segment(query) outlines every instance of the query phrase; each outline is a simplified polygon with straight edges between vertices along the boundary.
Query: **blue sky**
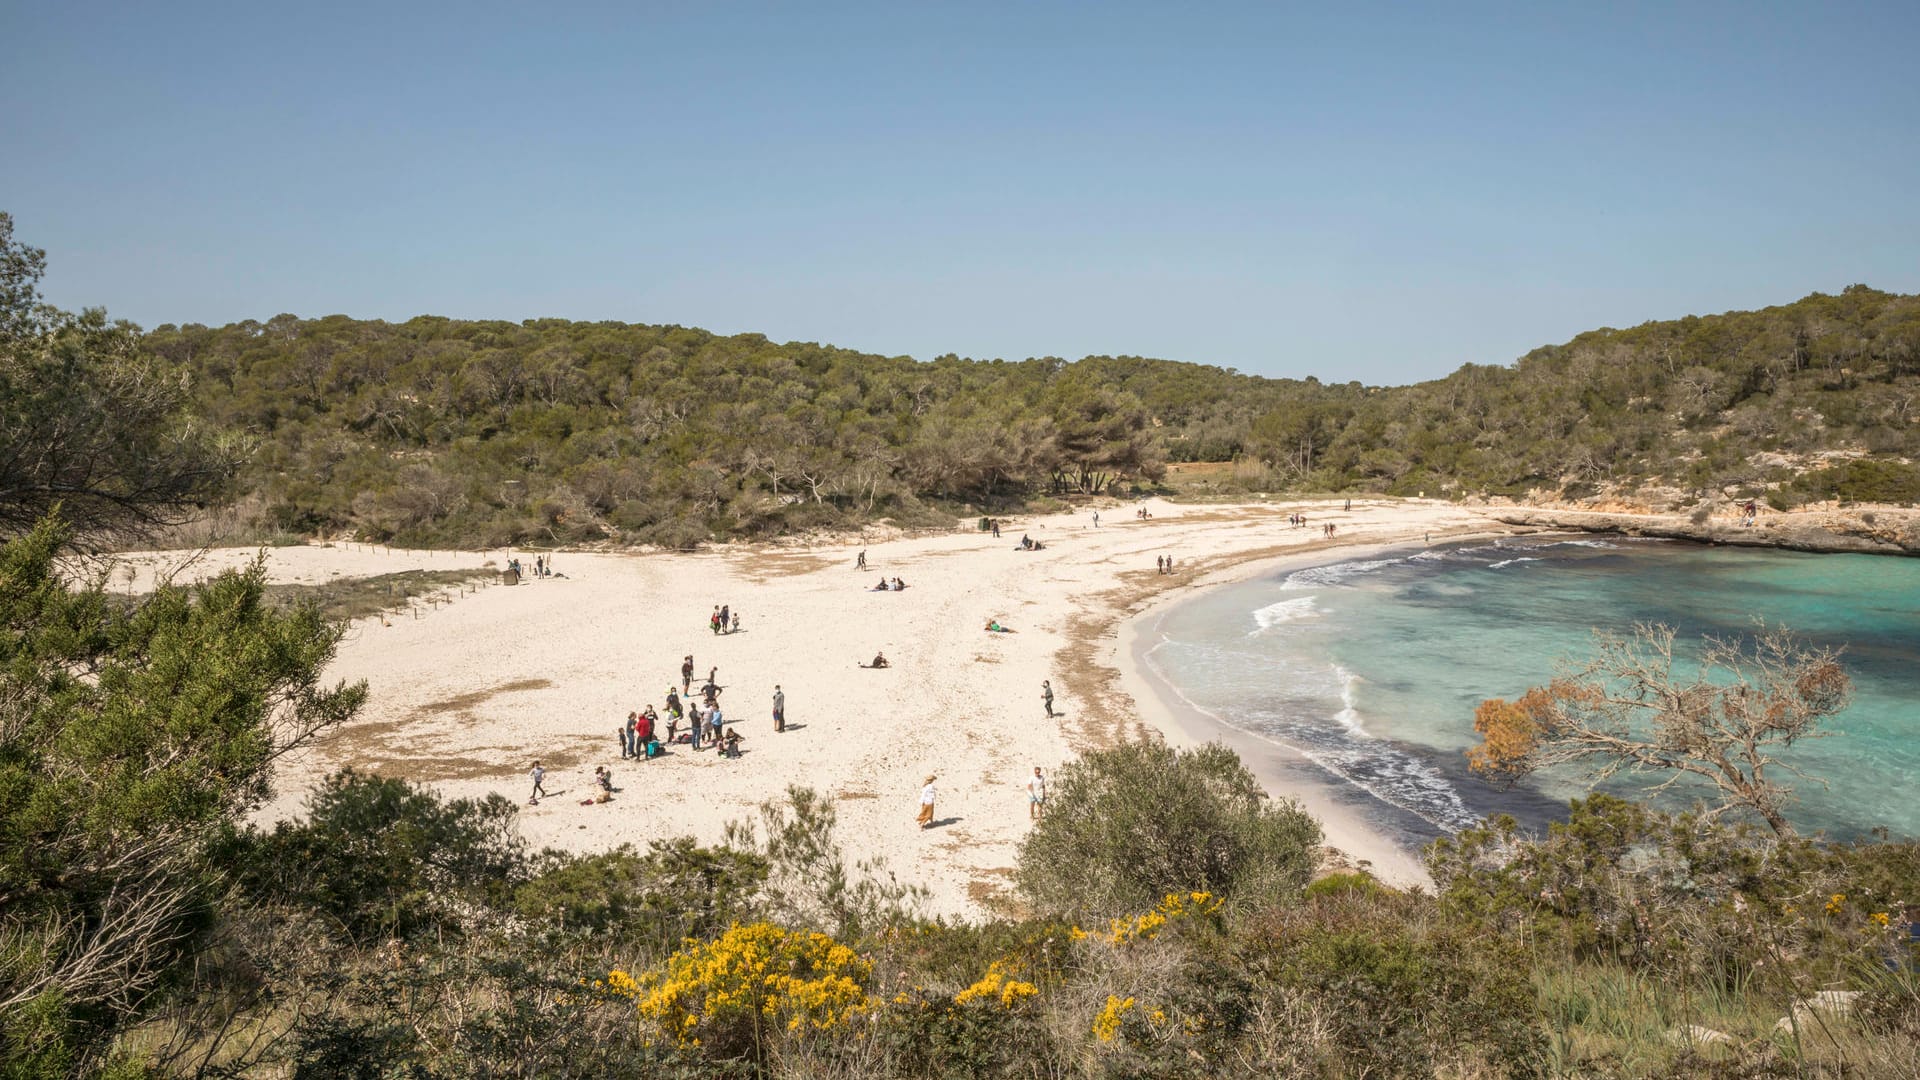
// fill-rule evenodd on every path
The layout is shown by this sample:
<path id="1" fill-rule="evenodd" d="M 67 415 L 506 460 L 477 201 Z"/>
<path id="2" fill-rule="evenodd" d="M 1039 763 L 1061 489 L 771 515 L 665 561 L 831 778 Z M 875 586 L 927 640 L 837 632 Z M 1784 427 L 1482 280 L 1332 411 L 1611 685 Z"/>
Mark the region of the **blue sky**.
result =
<path id="1" fill-rule="evenodd" d="M 1920 292 L 1920 85 L 1912 77 L 1920 4 L 1443 5 L 901 4 L 328 5 L 0 3 L 0 208 L 15 214 L 17 238 L 50 250 L 46 295 L 64 307 L 98 306 L 146 325 L 296 315 L 557 317 L 674 323 L 917 356 L 1152 355 L 1282 375 L 1394 383 L 1438 376 L 1466 362 L 1498 363 L 1592 327 L 1779 303 L 1856 283 Z"/>

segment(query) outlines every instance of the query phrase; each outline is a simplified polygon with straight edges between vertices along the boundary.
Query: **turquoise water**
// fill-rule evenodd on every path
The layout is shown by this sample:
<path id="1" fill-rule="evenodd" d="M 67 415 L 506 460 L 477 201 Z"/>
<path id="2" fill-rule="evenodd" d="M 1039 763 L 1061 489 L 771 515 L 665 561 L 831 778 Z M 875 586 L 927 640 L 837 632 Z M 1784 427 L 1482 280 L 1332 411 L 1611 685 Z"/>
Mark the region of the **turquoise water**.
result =
<path id="1" fill-rule="evenodd" d="M 1590 655 L 1594 627 L 1625 633 L 1637 622 L 1667 623 L 1690 645 L 1706 634 L 1730 637 L 1752 632 L 1755 617 L 1790 627 L 1815 643 L 1838 647 L 1855 684 L 1854 703 L 1830 725 L 1842 735 L 1799 743 L 1779 756 L 1831 787 L 1800 780 L 1794 822 L 1848 838 L 1882 825 L 1900 837 L 1920 832 L 1920 560 L 1719 548 L 1661 541 L 1533 538 L 1448 546 L 1327 565 L 1222 588 L 1166 612 L 1148 659 L 1186 699 L 1220 719 L 1301 751 L 1380 826 L 1411 843 L 1456 830 L 1492 812 L 1508 812 L 1534 827 L 1564 813 L 1564 800 L 1585 790 L 1575 774 L 1540 776 L 1511 791 L 1488 784 L 1466 770 L 1462 751 L 1473 743 L 1472 710 L 1484 697 L 1512 697 L 1550 678 L 1555 659 Z M 1677 788 L 1654 798 L 1676 808 L 1693 800 L 1699 789 Z M 1608 789 L 1641 796 L 1654 781 L 1628 779 Z"/>

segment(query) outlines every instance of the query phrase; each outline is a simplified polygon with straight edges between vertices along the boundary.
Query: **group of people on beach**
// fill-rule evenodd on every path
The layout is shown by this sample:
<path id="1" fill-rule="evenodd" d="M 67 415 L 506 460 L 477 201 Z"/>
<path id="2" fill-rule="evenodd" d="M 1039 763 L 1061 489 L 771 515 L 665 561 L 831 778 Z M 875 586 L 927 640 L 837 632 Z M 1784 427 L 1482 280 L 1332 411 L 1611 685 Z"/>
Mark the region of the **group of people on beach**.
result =
<path id="1" fill-rule="evenodd" d="M 1036 551 L 1044 549 L 1044 545 L 1039 541 L 1033 539 L 1024 533 L 1016 550 L 1024 551 Z"/>
<path id="2" fill-rule="evenodd" d="M 679 687 L 667 686 L 661 709 L 650 703 L 631 711 L 615 732 L 621 760 L 650 761 L 665 754 L 667 747 L 683 743 L 695 751 L 714 746 L 722 757 L 739 758 L 742 736 L 730 724 L 719 702 L 723 687 L 718 681 L 718 666 L 711 666 L 696 695 L 694 656 L 686 653 L 681 664 Z M 594 769 L 593 795 L 582 804 L 607 803 L 616 791 L 611 769 L 601 764 Z M 740 616 L 727 605 L 715 605 L 709 620 L 709 630 L 716 635 L 738 632 Z M 1046 799 L 1046 778 L 1038 765 L 1027 783 L 1030 818 L 1039 818 Z M 935 777 L 929 774 L 921 791 L 919 821 L 922 828 L 934 828 Z M 536 805 L 552 794 L 543 786 L 547 771 L 541 760 L 534 760 L 529 774 L 532 789 L 527 804 Z M 776 733 L 786 731 L 785 692 L 777 683 L 772 694 L 772 719 Z M 902 592 L 907 586 L 900 577 L 883 577 L 872 591 Z M 1049 680 L 1043 680 L 1041 696 L 1046 716 L 1054 717 L 1054 693 Z M 551 564 L 544 555 L 535 559 L 534 575 L 550 576 Z M 989 618 L 984 626 L 990 633 L 1014 633 L 1013 629 Z M 868 668 L 886 668 L 891 666 L 883 652 L 876 652 Z M 1023 535 L 1021 550 L 1039 550 L 1043 545 Z M 866 570 L 866 551 L 857 554 L 855 569 Z M 1172 557 L 1161 557 L 1162 572 L 1172 571 Z M 508 564 L 516 572 L 525 572 L 517 558 Z M 998 522 L 992 522 L 994 534 L 998 536 Z"/>
<path id="3" fill-rule="evenodd" d="M 1289 524 L 1297 528 L 1306 526 L 1307 520 L 1304 514 L 1298 512 L 1289 515 Z M 1331 523 L 1326 523 L 1320 526 L 1321 535 L 1325 538 L 1331 539 L 1335 536 L 1336 526 Z"/>
<path id="4" fill-rule="evenodd" d="M 1156 558 L 1157 571 L 1162 574 L 1170 574 L 1174 572 L 1174 558 L 1169 555 L 1163 555 Z"/>
<path id="5" fill-rule="evenodd" d="M 696 697 L 692 687 L 694 660 L 689 653 L 682 661 L 680 688 L 669 686 L 665 692 L 664 706 L 666 721 L 663 740 L 660 730 L 660 715 L 651 704 L 629 714 L 625 723 L 616 730 L 622 758 L 649 760 L 662 755 L 664 748 L 685 741 L 694 752 L 713 745 L 724 757 L 739 758 L 741 737 L 737 730 L 730 730 L 719 700 L 723 687 L 717 680 L 717 666 L 711 667 Z M 785 694 L 777 683 L 772 697 L 775 732 L 785 731 Z"/>
<path id="6" fill-rule="evenodd" d="M 532 576 L 537 577 L 549 577 L 553 576 L 550 557 L 545 556 L 536 556 Z M 509 558 L 508 563 L 509 570 L 516 575 L 523 577 L 528 576 L 525 566 L 519 558 Z"/>

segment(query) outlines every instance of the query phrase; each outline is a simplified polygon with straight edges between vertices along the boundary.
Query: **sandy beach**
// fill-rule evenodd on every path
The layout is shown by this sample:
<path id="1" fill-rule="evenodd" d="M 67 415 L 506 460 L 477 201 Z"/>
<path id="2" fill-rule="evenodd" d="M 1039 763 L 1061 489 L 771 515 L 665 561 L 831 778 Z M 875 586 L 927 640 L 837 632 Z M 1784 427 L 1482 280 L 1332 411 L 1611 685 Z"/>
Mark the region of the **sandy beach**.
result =
<path id="1" fill-rule="evenodd" d="M 426 782 L 450 798 L 502 794 L 521 804 L 521 828 L 531 845 L 590 852 L 690 833 L 706 842 L 794 784 L 832 796 L 849 858 L 882 860 L 898 878 L 928 887 L 932 913 L 975 916 L 1008 890 L 1018 844 L 1029 827 L 1024 784 L 1036 764 L 1050 772 L 1085 749 L 1142 737 L 1184 746 L 1219 737 L 1236 747 L 1277 796 L 1299 797 L 1325 824 L 1329 844 L 1393 882 L 1422 880 L 1413 855 L 1375 833 L 1329 789 L 1279 767 L 1287 751 L 1185 707 L 1137 657 L 1156 611 L 1184 596 L 1273 568 L 1346 558 L 1351 550 L 1510 531 L 1472 509 L 1434 501 L 1269 501 L 1234 505 L 1123 504 L 1070 514 L 1003 519 L 1001 538 L 977 531 L 811 544 L 723 546 L 691 554 L 554 553 L 555 577 L 447 592 L 444 603 L 352 623 L 331 674 L 370 684 L 363 716 L 284 763 L 262 823 L 297 815 L 316 781 L 345 766 Z M 691 653 L 699 681 L 716 667 L 724 715 L 744 740 L 737 760 L 678 745 L 657 761 L 622 760 L 615 731 L 630 710 L 661 703 Z M 310 584 L 410 570 L 498 567 L 529 552 L 418 552 L 349 544 L 268 549 L 271 580 Z M 126 555 L 113 584 L 139 590 L 186 553 Z M 206 551 L 176 577 L 185 580 L 251 561 L 255 550 Z M 913 821 L 926 775 L 938 776 L 935 828 L 923 831 Z M 611 767 L 618 792 L 612 803 L 585 805 L 596 765 Z M 549 798 L 529 807 L 527 772 L 536 757 L 547 765 Z M 741 614 L 741 633 L 712 635 L 707 616 L 720 603 Z M 788 730 L 775 734 L 770 706 L 776 683 L 786 692 Z M 1057 718 L 1043 714 L 1041 680 L 1052 680 Z M 904 579 L 904 592 L 870 591 L 882 575 Z M 860 667 L 879 650 L 893 663 L 881 671 Z M 1015 550 L 1023 533 L 1046 544 L 1041 552 Z M 1155 571 L 1159 555 L 1176 559 L 1173 575 Z M 1287 527 L 1290 512 L 1306 513 L 1310 528 Z M 987 633 L 992 618 L 1016 632 Z"/>

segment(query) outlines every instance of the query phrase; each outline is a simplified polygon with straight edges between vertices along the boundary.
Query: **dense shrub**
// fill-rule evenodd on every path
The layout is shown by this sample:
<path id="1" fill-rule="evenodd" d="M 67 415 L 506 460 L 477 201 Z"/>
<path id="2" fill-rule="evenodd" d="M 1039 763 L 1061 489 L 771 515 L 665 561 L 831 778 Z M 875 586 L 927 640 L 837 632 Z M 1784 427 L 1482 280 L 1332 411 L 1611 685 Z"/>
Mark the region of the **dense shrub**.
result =
<path id="1" fill-rule="evenodd" d="M 249 883 L 254 893 L 292 901 L 332 915 L 347 932 L 365 941 L 410 934 L 432 927 L 458 928 L 461 902 L 503 905 L 528 871 L 528 857 L 514 822 L 517 806 L 498 794 L 482 800 L 447 800 L 409 781 L 361 774 L 350 769 L 331 775 L 309 799 L 306 821 L 280 824 L 269 834 L 251 836 L 242 845 Z"/>
<path id="2" fill-rule="evenodd" d="M 1167 894 L 1202 889 L 1235 905 L 1248 906 L 1293 895 L 1305 884 L 1318 857 L 1320 826 L 1294 802 L 1270 800 L 1232 751 L 1215 743 L 1192 751 L 1175 751 L 1157 744 L 1131 744 L 1087 754 L 1055 773 L 1047 811 L 1021 844 L 1017 874 L 1018 887 L 1041 911 L 1108 917 L 1151 908 Z"/>

